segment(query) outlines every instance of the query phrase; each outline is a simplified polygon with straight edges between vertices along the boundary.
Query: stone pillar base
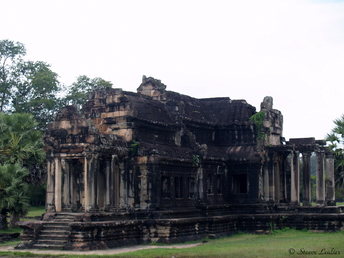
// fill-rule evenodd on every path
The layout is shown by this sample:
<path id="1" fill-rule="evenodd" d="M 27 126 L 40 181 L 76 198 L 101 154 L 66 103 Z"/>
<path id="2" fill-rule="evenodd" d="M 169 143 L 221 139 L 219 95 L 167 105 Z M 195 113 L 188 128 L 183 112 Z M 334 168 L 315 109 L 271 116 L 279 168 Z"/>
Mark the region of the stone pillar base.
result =
<path id="1" fill-rule="evenodd" d="M 307 207 L 311 207 L 312 205 L 312 203 L 310 202 L 305 202 L 301 203 L 304 204 L 301 206 Z"/>
<path id="2" fill-rule="evenodd" d="M 336 201 L 332 201 L 331 199 L 331 201 L 327 201 L 326 205 L 329 206 L 336 206 Z"/>
<path id="3" fill-rule="evenodd" d="M 325 201 L 323 200 L 317 200 L 316 202 L 316 206 L 325 206 Z"/>

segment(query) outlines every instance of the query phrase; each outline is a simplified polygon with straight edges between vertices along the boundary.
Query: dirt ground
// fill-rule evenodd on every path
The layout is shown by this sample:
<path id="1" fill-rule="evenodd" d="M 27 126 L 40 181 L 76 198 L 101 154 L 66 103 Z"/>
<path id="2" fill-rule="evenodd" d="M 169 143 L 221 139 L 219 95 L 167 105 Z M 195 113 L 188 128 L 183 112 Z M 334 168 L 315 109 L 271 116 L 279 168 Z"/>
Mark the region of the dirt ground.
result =
<path id="1" fill-rule="evenodd" d="M 7 251 L 24 252 L 28 252 L 38 254 L 49 254 L 53 255 L 56 254 L 56 255 L 60 254 L 81 255 L 108 255 L 126 253 L 135 251 L 148 249 L 163 248 L 187 248 L 194 247 L 202 244 L 200 243 L 196 243 L 195 244 L 191 244 L 169 245 L 164 246 L 150 245 L 145 245 L 126 247 L 113 249 L 103 250 L 81 251 L 75 251 L 53 250 L 46 250 L 30 249 L 22 250 L 14 249 L 14 246 L 0 246 L 0 251 Z"/>

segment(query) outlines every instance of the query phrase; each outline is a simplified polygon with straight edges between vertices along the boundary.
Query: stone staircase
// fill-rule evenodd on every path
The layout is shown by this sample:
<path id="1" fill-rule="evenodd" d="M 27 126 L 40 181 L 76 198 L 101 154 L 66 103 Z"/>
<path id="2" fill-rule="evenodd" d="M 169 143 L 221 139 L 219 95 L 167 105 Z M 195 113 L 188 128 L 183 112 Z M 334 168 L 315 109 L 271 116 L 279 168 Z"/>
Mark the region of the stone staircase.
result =
<path id="1" fill-rule="evenodd" d="M 68 240 L 68 237 L 70 228 L 69 224 L 74 221 L 75 215 L 68 213 L 57 213 L 55 216 L 53 221 L 44 222 L 43 227 L 36 242 L 33 246 L 34 249 L 52 249 L 59 250 L 63 249 Z"/>

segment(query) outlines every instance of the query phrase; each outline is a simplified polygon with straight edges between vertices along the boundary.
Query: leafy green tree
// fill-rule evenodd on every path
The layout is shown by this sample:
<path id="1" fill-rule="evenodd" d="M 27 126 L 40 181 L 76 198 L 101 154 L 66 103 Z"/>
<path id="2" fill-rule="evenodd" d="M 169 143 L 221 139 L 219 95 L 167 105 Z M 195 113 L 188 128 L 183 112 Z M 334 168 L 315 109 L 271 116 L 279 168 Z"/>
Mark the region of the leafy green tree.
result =
<path id="1" fill-rule="evenodd" d="M 27 167 L 31 165 L 43 162 L 45 157 L 43 149 L 42 133 L 37 128 L 38 123 L 31 114 L 8 114 L 0 113 L 0 163 L 3 164 L 8 163 L 12 164 L 17 163 Z"/>
<path id="2" fill-rule="evenodd" d="M 38 123 L 31 114 L 8 114 L 0 113 L 0 132 L 1 136 L 0 141 L 0 163 L 4 164 L 8 163 L 13 164 L 17 163 L 26 168 L 30 173 L 25 177 L 25 181 L 31 184 L 41 185 L 45 181 L 46 170 L 44 165 L 45 155 L 43 149 L 42 132 L 36 129 L 38 125 Z"/>
<path id="3" fill-rule="evenodd" d="M 36 167 L 43 163 L 45 156 L 43 149 L 42 132 L 36 129 L 38 125 L 32 114 L 10 114 L 0 113 L 0 201 L 0 227 L 7 227 L 6 219 L 5 215 L 9 213 L 11 217 L 10 223 L 13 227 L 18 220 L 20 215 L 24 215 L 27 211 L 29 205 L 28 188 L 27 181 L 37 180 Z"/>
<path id="4" fill-rule="evenodd" d="M 19 221 L 19 217 L 27 214 L 29 206 L 28 189 L 28 184 L 23 181 L 23 179 L 28 173 L 26 169 L 21 167 L 18 163 L 14 164 L 6 164 L 4 165 L 0 164 L 0 229 L 4 229 L 8 228 L 8 224 L 6 218 L 7 214 L 11 215 L 10 225 L 15 228 L 15 223 Z"/>
<path id="5" fill-rule="evenodd" d="M 63 89 L 58 80 L 58 75 L 52 71 L 47 63 L 40 61 L 25 61 L 22 59 L 26 53 L 25 47 L 22 43 L 5 40 L 0 40 L 0 112 L 15 113 L 31 113 L 39 123 L 38 128 L 44 131 L 48 123 L 52 122 L 53 116 L 62 105 L 61 98 L 57 97 L 62 93 Z"/>
<path id="6" fill-rule="evenodd" d="M 54 115 L 62 105 L 61 100 L 57 96 L 61 90 L 60 84 L 57 78 L 59 76 L 51 70 L 49 65 L 40 61 L 35 62 L 29 61 L 18 63 L 14 72 L 16 79 L 15 88 L 12 95 L 12 112 L 19 113 L 31 113 L 39 123 L 38 128 L 42 130 L 46 129 L 47 124 L 51 123 Z"/>
<path id="7" fill-rule="evenodd" d="M 11 92 L 15 84 L 15 78 L 12 73 L 17 63 L 21 61 L 22 56 L 26 55 L 26 50 L 23 44 L 18 42 L 14 42 L 9 40 L 1 40 L 0 43 L 0 112 L 3 112 L 10 101 L 11 97 Z"/>
<path id="8" fill-rule="evenodd" d="M 334 155 L 335 177 L 336 188 L 336 192 L 342 199 L 344 196 L 344 151 L 343 147 L 344 141 L 344 115 L 342 115 L 342 117 L 338 119 L 334 120 L 335 127 L 331 130 L 333 131 L 327 135 L 327 139 L 326 139 L 329 143 L 329 147 L 330 147 Z"/>
<path id="9" fill-rule="evenodd" d="M 80 106 L 84 104 L 86 100 L 89 93 L 93 91 L 97 88 L 104 87 L 112 87 L 112 83 L 101 78 L 97 77 L 92 79 L 84 75 L 78 77 L 76 82 L 72 84 L 68 91 L 67 95 L 65 98 L 65 103 L 71 105 L 76 105 Z"/>

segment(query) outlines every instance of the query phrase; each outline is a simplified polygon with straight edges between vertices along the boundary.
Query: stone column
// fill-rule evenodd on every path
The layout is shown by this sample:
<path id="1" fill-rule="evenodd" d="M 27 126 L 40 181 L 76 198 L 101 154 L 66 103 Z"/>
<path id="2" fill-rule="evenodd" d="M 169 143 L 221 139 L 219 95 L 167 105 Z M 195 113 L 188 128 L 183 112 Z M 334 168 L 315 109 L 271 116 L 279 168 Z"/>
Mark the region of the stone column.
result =
<path id="1" fill-rule="evenodd" d="M 308 152 L 304 152 L 303 154 L 302 152 L 303 164 L 303 206 L 311 206 L 311 186 L 310 167 L 310 153 Z"/>
<path id="2" fill-rule="evenodd" d="M 334 170 L 334 158 L 332 153 L 326 153 L 326 198 L 326 205 L 330 206 L 334 206 L 336 205 L 335 200 L 335 189 Z"/>
<path id="3" fill-rule="evenodd" d="M 280 163 L 280 159 L 277 157 L 275 157 L 274 162 L 274 176 L 275 194 L 275 200 L 278 202 L 282 201 L 281 200 L 281 176 Z"/>
<path id="4" fill-rule="evenodd" d="M 106 179 L 105 186 L 106 184 L 105 195 L 104 201 L 105 205 L 105 209 L 108 211 L 111 205 L 110 196 L 110 191 L 112 183 L 111 176 L 111 167 L 112 163 L 111 160 L 107 159 L 104 161 L 106 162 L 105 181 Z"/>
<path id="5" fill-rule="evenodd" d="M 299 205 L 300 203 L 299 193 L 300 185 L 300 178 L 299 159 L 299 152 L 297 151 L 293 152 L 292 151 L 291 162 L 291 204 L 294 205 Z"/>
<path id="6" fill-rule="evenodd" d="M 64 170 L 62 184 L 63 182 L 62 189 L 63 189 L 62 194 L 62 204 L 64 211 L 71 209 L 72 200 L 71 199 L 70 185 L 72 182 L 70 179 L 71 172 L 68 165 L 68 161 L 64 160 L 62 160 L 61 163 L 61 170 Z"/>
<path id="7" fill-rule="evenodd" d="M 120 186 L 119 189 L 119 195 L 120 197 L 118 202 L 120 208 L 127 207 L 128 199 L 128 180 L 127 182 L 128 174 L 128 170 L 126 162 L 128 162 L 128 160 L 124 160 L 126 161 L 122 161 L 119 163 L 119 167 L 118 182 Z M 143 204 L 141 205 L 145 206 L 148 204 L 143 201 L 147 199 L 147 186 L 146 182 L 147 178 L 147 171 L 143 171 L 142 170 L 140 180 L 141 184 L 140 193 L 140 205 Z M 142 208 L 141 206 L 139 207 Z"/>
<path id="8" fill-rule="evenodd" d="M 88 211 L 93 210 L 99 208 L 97 207 L 96 207 L 98 195 L 97 194 L 97 183 L 98 185 L 97 178 L 98 166 L 97 161 L 98 163 L 97 156 L 98 155 L 91 154 L 87 157 L 88 165 L 87 169 L 88 197 Z"/>
<path id="9" fill-rule="evenodd" d="M 203 169 L 202 165 L 200 165 L 197 170 L 197 180 L 198 188 L 197 186 L 198 201 L 201 203 L 203 203 L 204 199 L 204 190 L 203 173 Z"/>
<path id="10" fill-rule="evenodd" d="M 118 209 L 120 206 L 120 183 L 119 179 L 120 177 L 119 167 L 117 163 L 117 157 L 118 156 L 114 155 L 112 157 L 112 172 L 111 174 L 113 175 L 111 183 L 112 185 L 111 196 L 111 202 L 115 209 Z"/>
<path id="11" fill-rule="evenodd" d="M 273 155 L 269 157 L 269 161 L 268 165 L 269 171 L 269 200 L 273 202 L 274 200 L 275 202 L 275 172 L 274 159 Z"/>
<path id="12" fill-rule="evenodd" d="M 283 174 L 283 198 L 284 202 L 287 202 L 289 199 L 288 191 L 289 189 L 287 183 L 287 174 L 288 158 L 287 160 L 288 155 L 283 154 L 282 168 Z"/>
<path id="13" fill-rule="evenodd" d="M 319 150 L 319 151 L 316 152 L 316 201 L 317 205 L 324 205 L 325 203 L 325 194 L 324 175 L 324 152 Z"/>
<path id="14" fill-rule="evenodd" d="M 141 180 L 140 199 L 140 207 L 141 209 L 145 209 L 149 208 L 150 199 L 149 196 L 149 186 L 150 182 L 149 181 L 150 177 L 149 175 L 150 171 L 148 171 L 146 163 L 141 163 L 140 168 L 141 176 Z M 125 196 L 127 202 L 128 197 L 127 193 L 128 191 L 128 189 L 125 189 L 125 193 L 123 193 L 123 196 Z M 124 181 L 122 181 L 121 182 L 124 186 Z M 125 185 L 128 186 L 128 184 Z M 123 175 L 122 178 L 124 177 Z"/>
<path id="15" fill-rule="evenodd" d="M 53 158 L 48 158 L 47 167 L 47 180 L 46 199 L 46 211 L 49 212 L 55 212 L 55 199 L 54 201 L 55 193 L 55 169 L 54 162 Z"/>
<path id="16" fill-rule="evenodd" d="M 85 205 L 84 203 L 85 208 L 85 212 L 88 212 L 90 209 L 89 189 L 88 169 L 88 159 L 85 155 L 84 162 L 84 199 Z"/>
<path id="17" fill-rule="evenodd" d="M 264 168 L 264 197 L 265 201 L 269 201 L 269 172 L 268 165 L 269 164 L 265 163 Z M 268 162 L 268 161 L 269 160 L 265 161 Z"/>
<path id="18" fill-rule="evenodd" d="M 55 208 L 56 212 L 60 212 L 62 211 L 61 200 L 61 186 L 62 182 L 61 173 L 61 162 L 60 158 L 55 158 L 55 190 L 54 188 L 55 196 Z"/>

